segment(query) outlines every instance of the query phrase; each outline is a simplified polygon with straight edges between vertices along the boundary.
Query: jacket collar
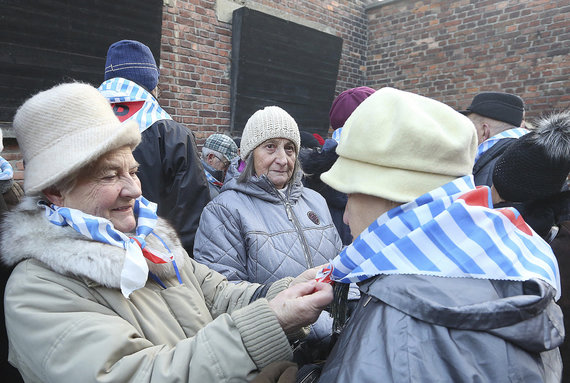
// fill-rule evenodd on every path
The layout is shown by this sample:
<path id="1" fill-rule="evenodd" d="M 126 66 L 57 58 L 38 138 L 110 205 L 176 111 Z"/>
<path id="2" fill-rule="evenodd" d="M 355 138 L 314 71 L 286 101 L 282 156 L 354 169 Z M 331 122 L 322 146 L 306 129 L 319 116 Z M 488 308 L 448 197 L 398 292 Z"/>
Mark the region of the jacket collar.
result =
<path id="1" fill-rule="evenodd" d="M 2 261 L 6 264 L 12 266 L 26 259 L 35 259 L 42 262 L 55 271 L 62 274 L 85 277 L 103 286 L 115 288 L 120 288 L 120 277 L 125 255 L 125 250 L 118 247 L 94 241 L 82 235 L 69 226 L 63 227 L 52 224 L 47 220 L 43 209 L 38 206 L 39 198 L 35 197 L 25 197 L 18 206 L 3 217 L 0 247 Z M 177 264 L 181 268 L 187 256 L 180 243 L 175 232 L 164 220 L 159 218 L 155 231 L 167 243 L 175 258 Z M 151 271 L 161 278 L 168 278 L 176 274 L 171 264 L 155 264 L 151 262 L 147 262 Z M 146 244 L 151 249 L 155 246 L 159 247 L 156 237 L 150 236 Z"/>

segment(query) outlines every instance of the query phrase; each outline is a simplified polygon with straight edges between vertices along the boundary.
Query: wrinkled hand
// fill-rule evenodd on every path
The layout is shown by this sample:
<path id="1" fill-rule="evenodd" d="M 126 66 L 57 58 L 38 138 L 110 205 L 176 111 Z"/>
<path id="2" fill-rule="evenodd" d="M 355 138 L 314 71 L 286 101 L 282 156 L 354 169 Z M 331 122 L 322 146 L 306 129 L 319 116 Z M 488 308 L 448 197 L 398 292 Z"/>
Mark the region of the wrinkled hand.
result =
<path id="1" fill-rule="evenodd" d="M 280 324 L 286 334 L 291 334 L 303 327 L 315 322 L 321 312 L 333 299 L 333 292 L 332 288 L 329 284 L 319 283 L 313 280 L 309 282 L 299 283 L 281 292 L 269 302 L 269 305 L 275 313 Z"/>
<path id="2" fill-rule="evenodd" d="M 326 264 L 318 266 L 317 266 L 307 270 L 300 274 L 291 282 L 290 287 L 300 283 L 309 282 L 313 280 L 315 280 L 317 272 L 321 270 Z"/>

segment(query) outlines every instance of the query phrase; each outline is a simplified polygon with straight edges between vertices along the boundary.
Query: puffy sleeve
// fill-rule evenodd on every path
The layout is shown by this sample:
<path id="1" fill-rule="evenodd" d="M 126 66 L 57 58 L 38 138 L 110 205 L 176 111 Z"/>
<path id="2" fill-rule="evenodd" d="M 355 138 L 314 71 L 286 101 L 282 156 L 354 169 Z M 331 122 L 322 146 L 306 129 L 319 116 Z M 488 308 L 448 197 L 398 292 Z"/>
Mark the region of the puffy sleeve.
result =
<path id="1" fill-rule="evenodd" d="M 220 203 L 226 195 L 222 193 L 214 200 L 206 206 L 202 213 L 198 229 L 195 240 L 194 251 L 194 256 L 195 260 L 222 274 L 230 281 L 246 281 L 250 280 L 247 266 L 247 248 L 246 242 L 242 235 L 239 217 L 222 203 Z"/>

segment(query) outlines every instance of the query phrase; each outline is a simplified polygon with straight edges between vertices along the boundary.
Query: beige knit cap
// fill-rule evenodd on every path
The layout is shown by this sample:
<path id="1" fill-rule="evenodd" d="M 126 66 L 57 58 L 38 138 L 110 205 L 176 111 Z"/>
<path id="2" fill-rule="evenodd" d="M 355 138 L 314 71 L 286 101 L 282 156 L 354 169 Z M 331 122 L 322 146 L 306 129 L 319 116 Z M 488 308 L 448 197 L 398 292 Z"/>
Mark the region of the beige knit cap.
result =
<path id="1" fill-rule="evenodd" d="M 56 86 L 33 96 L 20 107 L 15 116 L 13 124 L 18 142 L 23 155 L 25 167 L 24 189 L 27 195 L 38 195 L 46 188 L 55 184 L 71 174 L 109 151 L 128 145 L 133 149 L 141 141 L 137 123 L 133 121 L 122 123 L 118 120 L 107 100 L 91 85 L 79 83 L 69 83 Z"/>
<path id="2" fill-rule="evenodd" d="M 300 147 L 300 134 L 297 124 L 291 115 L 281 108 L 277 106 L 268 106 L 263 109 L 256 111 L 248 120 L 243 131 L 240 144 L 240 155 L 243 160 L 247 159 L 249 155 L 254 149 L 265 141 L 272 138 L 285 138 L 291 140 L 295 145 L 297 155 Z"/>
<path id="3" fill-rule="evenodd" d="M 466 117 L 441 102 L 415 94 L 391 88 L 382 88 L 371 95 L 359 105 L 345 123 L 336 151 L 339 157 L 331 169 L 321 175 L 321 179 L 333 188 L 345 193 L 360 193 L 374 196 L 397 202 L 409 202 L 430 191 L 460 177 L 471 174 L 477 146 L 477 134 L 473 123 Z"/>

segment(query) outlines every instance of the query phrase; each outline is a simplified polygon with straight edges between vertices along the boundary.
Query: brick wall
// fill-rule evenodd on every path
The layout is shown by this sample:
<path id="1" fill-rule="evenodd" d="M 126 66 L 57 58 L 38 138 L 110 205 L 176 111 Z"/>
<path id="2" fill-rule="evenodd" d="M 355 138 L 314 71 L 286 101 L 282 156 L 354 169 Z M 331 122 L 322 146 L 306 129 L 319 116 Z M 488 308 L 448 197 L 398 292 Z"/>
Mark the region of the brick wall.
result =
<path id="1" fill-rule="evenodd" d="M 570 61 L 568 57 L 570 46 L 570 2 L 566 0 L 530 0 L 526 1 L 468 0 L 440 1 L 432 0 L 398 0 L 368 8 L 369 43 L 366 66 L 367 85 L 378 88 L 389 86 L 411 91 L 437 99 L 459 109 L 464 109 L 470 102 L 474 94 L 483 91 L 503 91 L 520 95 L 527 105 L 527 119 L 532 119 L 550 110 L 568 108 L 570 99 Z"/>
<path id="2" fill-rule="evenodd" d="M 199 145 L 213 132 L 228 133 L 230 123 L 230 93 L 231 23 L 219 21 L 216 14 L 216 0 L 171 0 L 165 2 L 163 13 L 161 61 L 161 76 L 159 86 L 161 93 L 159 100 L 168 112 L 178 121 L 183 123 L 194 131 Z M 295 22 L 314 23 L 330 27 L 336 35 L 344 39 L 337 85 L 337 93 L 345 89 L 364 84 L 364 71 L 366 40 L 366 22 L 365 5 L 368 1 L 291 0 L 287 1 L 260 0 L 252 2 L 254 6 L 272 10 L 276 14 Z"/>
<path id="3" fill-rule="evenodd" d="M 370 6 L 371 0 L 232 0 L 237 4 L 268 9 L 276 15 L 295 22 L 319 24 L 344 40 L 336 89 L 337 94 L 348 88 L 363 85 L 375 87 L 392 86 L 432 97 L 459 109 L 466 107 L 476 92 L 498 90 L 519 94 L 526 100 L 528 120 L 554 109 L 568 108 L 570 99 L 570 62 L 568 58 L 570 35 L 570 3 L 566 0 L 448 0 L 389 0 Z M 230 87 L 231 23 L 218 20 L 217 8 L 222 0 L 164 0 L 161 57 L 160 102 L 171 115 L 194 131 L 200 146 L 212 132 L 228 132 L 230 121 Z M 3 156 L 12 163 L 17 180 L 24 178 L 20 149 L 13 138 L 5 138 Z"/>

